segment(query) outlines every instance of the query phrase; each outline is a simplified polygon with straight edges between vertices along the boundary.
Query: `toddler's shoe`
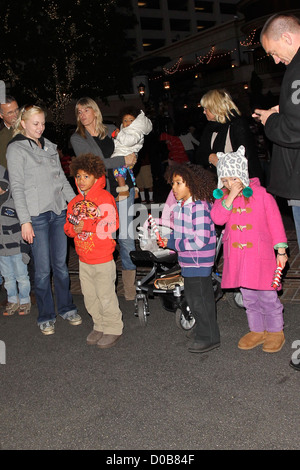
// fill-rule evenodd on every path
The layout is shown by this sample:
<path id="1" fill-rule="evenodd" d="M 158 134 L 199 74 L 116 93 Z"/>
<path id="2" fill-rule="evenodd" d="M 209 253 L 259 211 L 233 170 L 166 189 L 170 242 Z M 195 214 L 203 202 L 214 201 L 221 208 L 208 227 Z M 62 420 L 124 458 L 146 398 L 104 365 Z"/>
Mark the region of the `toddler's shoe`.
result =
<path id="1" fill-rule="evenodd" d="M 281 350 L 285 342 L 285 339 L 283 331 L 279 331 L 281 332 L 267 332 L 266 338 L 263 344 L 263 348 L 262 348 L 264 352 L 273 353 L 277 352 Z"/>
<path id="2" fill-rule="evenodd" d="M 24 304 L 20 304 L 19 309 L 19 315 L 21 315 L 21 316 L 30 314 L 31 308 L 31 303 L 26 303 Z"/>
<path id="3" fill-rule="evenodd" d="M 266 338 L 266 331 L 262 332 L 253 332 L 251 331 L 245 335 L 241 338 L 238 344 L 238 348 L 244 350 L 248 350 L 252 349 L 261 344 L 263 344 Z"/>
<path id="4" fill-rule="evenodd" d="M 103 334 L 102 338 L 97 342 L 97 346 L 100 348 L 104 349 L 109 348 L 115 345 L 117 341 L 121 338 L 122 335 L 104 334 Z"/>
<path id="5" fill-rule="evenodd" d="M 125 186 L 118 186 L 116 189 L 116 193 L 117 191 L 118 195 L 115 200 L 118 202 L 125 199 L 129 197 L 129 188 L 126 184 Z"/>
<path id="6" fill-rule="evenodd" d="M 19 303 L 17 303 L 7 302 L 5 309 L 3 313 L 4 316 L 11 316 L 19 310 Z"/>
<path id="7" fill-rule="evenodd" d="M 93 345 L 97 344 L 98 341 L 102 338 L 103 334 L 103 332 L 100 332 L 93 329 L 91 333 L 87 336 L 87 344 L 89 345 Z"/>

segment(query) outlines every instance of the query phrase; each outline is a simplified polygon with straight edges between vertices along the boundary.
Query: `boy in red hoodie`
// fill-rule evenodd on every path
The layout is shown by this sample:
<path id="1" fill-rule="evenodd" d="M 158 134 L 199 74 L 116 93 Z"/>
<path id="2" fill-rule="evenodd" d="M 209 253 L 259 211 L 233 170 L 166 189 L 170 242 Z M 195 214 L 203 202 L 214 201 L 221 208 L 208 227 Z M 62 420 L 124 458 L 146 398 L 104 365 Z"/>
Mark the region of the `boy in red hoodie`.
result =
<path id="1" fill-rule="evenodd" d="M 72 159 L 70 166 L 70 173 L 74 178 L 79 194 L 69 202 L 67 212 L 67 220 L 64 227 L 66 234 L 70 237 L 74 238 L 75 248 L 79 258 L 79 276 L 86 309 L 92 317 L 94 323 L 92 332 L 87 337 L 87 344 L 96 344 L 100 348 L 108 348 L 114 345 L 120 339 L 123 329 L 122 314 L 120 310 L 115 288 L 116 272 L 116 267 L 113 257 L 116 243 L 113 237 L 119 226 L 119 220 L 115 201 L 112 195 L 104 189 L 106 183 L 105 174 L 105 166 L 100 158 L 92 154 L 84 154 Z"/>

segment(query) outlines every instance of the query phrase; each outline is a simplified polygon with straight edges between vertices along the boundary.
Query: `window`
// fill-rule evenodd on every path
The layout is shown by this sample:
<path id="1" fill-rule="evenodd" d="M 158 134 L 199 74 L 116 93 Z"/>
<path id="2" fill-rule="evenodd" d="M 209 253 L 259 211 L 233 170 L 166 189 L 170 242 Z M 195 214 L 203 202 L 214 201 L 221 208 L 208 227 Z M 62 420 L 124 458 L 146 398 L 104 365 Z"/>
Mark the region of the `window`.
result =
<path id="1" fill-rule="evenodd" d="M 220 10 L 221 14 L 226 14 L 235 15 L 237 9 L 235 4 L 221 3 L 220 4 Z"/>
<path id="2" fill-rule="evenodd" d="M 214 26 L 215 25 L 215 21 L 204 21 L 200 20 L 198 21 L 197 22 L 197 28 L 198 32 L 203 31 L 201 30 L 207 29 Z"/>
<path id="3" fill-rule="evenodd" d="M 204 12 L 205 13 L 213 13 L 213 2 L 211 2 L 200 0 L 196 0 L 195 3 L 195 12 L 198 13 Z"/>
<path id="4" fill-rule="evenodd" d="M 144 30 L 162 30 L 162 19 L 158 18 L 154 18 L 142 17 L 140 19 L 141 29 Z"/>
<path id="5" fill-rule="evenodd" d="M 163 39 L 155 39 L 151 38 L 151 39 L 144 38 L 143 41 L 143 48 L 145 52 L 149 52 L 159 48 L 165 46 L 165 40 Z"/>
<path id="6" fill-rule="evenodd" d="M 143 1 L 138 1 L 138 7 L 140 8 L 155 9 L 159 9 L 160 7 L 160 1 L 158 0 L 145 0 Z"/>
<path id="7" fill-rule="evenodd" d="M 188 9 L 188 1 L 186 0 L 168 0 L 168 9 L 170 10 L 174 10 L 187 11 Z"/>
<path id="8" fill-rule="evenodd" d="M 190 22 L 189 20 L 171 19 L 170 20 L 170 25 L 171 31 L 190 31 Z"/>

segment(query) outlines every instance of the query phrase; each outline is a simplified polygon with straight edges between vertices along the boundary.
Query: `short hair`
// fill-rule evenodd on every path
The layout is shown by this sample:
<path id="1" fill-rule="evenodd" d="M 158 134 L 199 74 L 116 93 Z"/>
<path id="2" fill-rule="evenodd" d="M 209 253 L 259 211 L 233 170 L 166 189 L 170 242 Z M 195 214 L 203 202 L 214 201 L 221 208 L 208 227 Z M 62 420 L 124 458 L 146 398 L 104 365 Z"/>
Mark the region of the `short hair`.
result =
<path id="1" fill-rule="evenodd" d="M 287 32 L 294 33 L 299 32 L 300 24 L 300 19 L 293 15 L 275 14 L 269 18 L 266 22 L 263 27 L 260 36 L 261 41 L 263 36 L 267 36 L 273 40 L 278 41 L 283 33 Z"/>
<path id="2" fill-rule="evenodd" d="M 4 104 L 9 104 L 15 101 L 16 102 L 17 102 L 15 98 L 11 95 L 6 95 L 5 98 L 5 102 L 1 103 L 0 104 L 0 112 L 2 112 L 1 105 Z"/>
<path id="3" fill-rule="evenodd" d="M 0 105 L 1 107 L 1 104 L 7 104 L 11 103 L 15 101 L 18 101 L 11 95 L 6 95 L 5 98 L 5 102 L 2 103 L 1 101 Z"/>
<path id="4" fill-rule="evenodd" d="M 223 124 L 233 116 L 233 109 L 239 115 L 241 114 L 239 110 L 233 101 L 230 94 L 226 90 L 222 89 L 214 89 L 207 92 L 201 99 L 200 103 L 203 108 L 207 108 L 215 117 L 216 121 Z"/>
<path id="5" fill-rule="evenodd" d="M 46 118 L 46 113 L 44 109 L 41 107 L 37 105 L 33 105 L 29 104 L 22 107 L 19 112 L 17 119 L 14 125 L 13 137 L 18 134 L 26 135 L 25 134 L 26 132 L 21 123 L 22 120 L 26 121 L 28 118 L 35 114 L 38 114 L 43 113 Z"/>
<path id="6" fill-rule="evenodd" d="M 86 138 L 85 129 L 83 125 L 80 120 L 78 108 L 79 105 L 87 108 L 91 108 L 94 112 L 96 117 L 95 130 L 101 140 L 105 138 L 108 133 L 108 129 L 103 123 L 103 118 L 102 114 L 98 105 L 92 98 L 88 97 L 81 97 L 77 102 L 75 106 L 75 115 L 77 120 L 77 124 L 76 133 L 77 133 L 84 138 Z"/>
<path id="7" fill-rule="evenodd" d="M 106 169 L 104 164 L 101 158 L 91 153 L 83 154 L 76 157 L 73 157 L 70 166 L 70 175 L 75 178 L 79 170 L 85 171 L 88 175 L 93 175 L 97 179 L 106 174 Z"/>

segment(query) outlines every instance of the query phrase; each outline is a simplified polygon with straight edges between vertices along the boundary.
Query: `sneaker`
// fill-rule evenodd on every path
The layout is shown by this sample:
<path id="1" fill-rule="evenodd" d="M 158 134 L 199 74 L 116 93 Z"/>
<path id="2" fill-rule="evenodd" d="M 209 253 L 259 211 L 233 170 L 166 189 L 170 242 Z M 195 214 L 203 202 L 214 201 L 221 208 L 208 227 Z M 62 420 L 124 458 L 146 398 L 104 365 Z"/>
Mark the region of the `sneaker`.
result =
<path id="1" fill-rule="evenodd" d="M 21 316 L 30 314 L 31 308 L 31 303 L 26 303 L 24 304 L 20 304 L 19 309 L 19 315 L 21 315 Z"/>
<path id="2" fill-rule="evenodd" d="M 82 319 L 79 314 L 75 313 L 73 313 L 64 318 L 66 319 L 64 320 L 68 320 L 68 322 L 72 325 L 77 326 L 75 325 L 80 325 L 82 323 Z"/>
<path id="3" fill-rule="evenodd" d="M 41 331 L 44 335 L 50 335 L 55 333 L 54 322 L 52 321 L 48 321 L 39 325 L 39 327 Z"/>
<path id="4" fill-rule="evenodd" d="M 19 304 L 17 303 L 15 303 L 7 302 L 5 309 L 3 313 L 4 316 L 10 316 L 17 312 L 19 308 Z"/>

